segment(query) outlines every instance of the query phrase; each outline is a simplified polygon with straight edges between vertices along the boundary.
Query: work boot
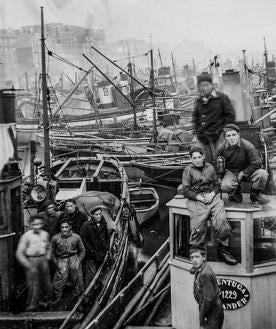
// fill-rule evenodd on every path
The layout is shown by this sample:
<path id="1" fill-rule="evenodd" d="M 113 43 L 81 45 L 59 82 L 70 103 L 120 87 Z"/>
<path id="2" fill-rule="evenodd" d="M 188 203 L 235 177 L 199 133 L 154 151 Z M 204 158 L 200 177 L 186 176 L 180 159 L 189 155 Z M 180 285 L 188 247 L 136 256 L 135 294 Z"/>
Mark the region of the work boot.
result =
<path id="1" fill-rule="evenodd" d="M 229 247 L 228 247 L 221 245 L 220 244 L 219 251 L 219 255 L 220 257 L 226 264 L 231 265 L 236 265 L 238 263 L 234 256 L 230 254 Z"/>
<path id="2" fill-rule="evenodd" d="M 242 192 L 241 194 L 241 189 L 240 185 L 239 185 L 234 193 L 229 194 L 229 201 L 232 201 L 236 203 L 242 203 L 243 199 Z"/>
<path id="3" fill-rule="evenodd" d="M 270 200 L 266 199 L 261 195 L 260 191 L 256 190 L 254 190 L 252 189 L 250 193 L 250 199 L 254 204 L 254 202 L 258 202 L 260 205 L 264 205 L 270 202 Z"/>

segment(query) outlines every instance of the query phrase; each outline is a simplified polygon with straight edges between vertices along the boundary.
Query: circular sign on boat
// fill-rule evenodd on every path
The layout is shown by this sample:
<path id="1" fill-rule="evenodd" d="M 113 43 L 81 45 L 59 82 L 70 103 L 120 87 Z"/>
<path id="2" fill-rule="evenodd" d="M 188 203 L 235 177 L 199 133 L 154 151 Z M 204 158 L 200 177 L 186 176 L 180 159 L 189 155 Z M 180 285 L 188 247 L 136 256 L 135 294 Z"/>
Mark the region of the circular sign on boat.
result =
<path id="1" fill-rule="evenodd" d="M 222 278 L 217 279 L 220 290 L 220 296 L 223 304 L 223 308 L 226 310 L 235 310 L 240 308 L 246 305 L 248 302 L 250 298 L 250 294 L 247 288 L 242 284 L 241 283 L 234 280 Z"/>

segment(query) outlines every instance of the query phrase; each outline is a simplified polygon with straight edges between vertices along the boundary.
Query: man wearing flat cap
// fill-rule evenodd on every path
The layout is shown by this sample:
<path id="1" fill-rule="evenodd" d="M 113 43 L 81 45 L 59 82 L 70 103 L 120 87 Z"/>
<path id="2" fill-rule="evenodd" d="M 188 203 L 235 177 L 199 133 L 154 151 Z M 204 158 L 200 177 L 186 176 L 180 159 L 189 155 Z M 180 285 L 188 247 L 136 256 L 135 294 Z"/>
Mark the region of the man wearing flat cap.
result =
<path id="1" fill-rule="evenodd" d="M 225 164 L 225 172 L 221 184 L 222 191 L 228 193 L 230 201 L 241 203 L 243 199 L 240 182 L 244 181 L 248 181 L 252 183 L 251 185 L 250 198 L 252 202 L 257 202 L 260 204 L 265 204 L 270 201 L 266 199 L 260 194 L 264 190 L 268 178 L 268 174 L 266 170 L 262 169 L 262 162 L 257 150 L 253 144 L 246 140 L 240 137 L 239 127 L 234 124 L 227 124 L 224 128 L 224 133 L 225 141 L 218 146 L 217 157 L 223 157 Z"/>
<path id="2" fill-rule="evenodd" d="M 205 249 L 201 246 L 193 246 L 190 250 L 190 258 L 194 269 L 195 277 L 193 288 L 194 297 L 197 302 L 199 306 L 199 314 L 200 328 L 209 329 L 221 329 L 223 324 L 224 317 L 223 306 L 219 296 L 220 292 L 217 282 L 216 276 L 212 269 L 206 261 L 206 254 Z"/>
<path id="3" fill-rule="evenodd" d="M 204 150 L 206 155 L 206 161 L 212 164 L 215 158 L 217 147 L 223 140 L 222 132 L 224 127 L 226 124 L 235 122 L 235 111 L 228 96 L 215 90 L 213 84 L 211 75 L 205 73 L 198 76 L 198 82 L 200 94 L 197 100 L 193 114 L 193 123 L 196 135 L 192 143 L 195 145 L 201 146 Z"/>

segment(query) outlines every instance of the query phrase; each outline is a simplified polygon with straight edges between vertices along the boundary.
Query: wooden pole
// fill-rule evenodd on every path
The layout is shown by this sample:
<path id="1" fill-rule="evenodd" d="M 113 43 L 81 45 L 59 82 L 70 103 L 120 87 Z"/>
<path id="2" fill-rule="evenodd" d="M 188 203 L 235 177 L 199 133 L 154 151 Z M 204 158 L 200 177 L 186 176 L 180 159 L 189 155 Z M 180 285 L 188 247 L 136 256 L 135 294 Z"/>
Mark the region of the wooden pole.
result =
<path id="1" fill-rule="evenodd" d="M 153 49 L 150 50 L 151 68 L 151 85 L 152 93 L 153 111 L 153 131 L 154 137 L 153 135 L 154 143 L 158 142 L 157 141 L 157 133 L 156 116 L 156 111 L 155 94 L 154 76 L 153 53 Z"/>
<path id="2" fill-rule="evenodd" d="M 266 77 L 266 86 L 265 86 L 268 90 L 269 86 L 268 71 L 268 56 L 267 52 L 266 43 L 265 36 L 264 39 L 264 53 L 265 61 Z"/>
<path id="3" fill-rule="evenodd" d="M 41 50 L 42 72 L 41 74 L 42 78 L 42 90 L 43 112 L 43 121 L 44 143 L 44 161 L 46 172 L 49 173 L 50 171 L 50 153 L 49 132 L 48 107 L 47 106 L 47 75 L 46 70 L 45 49 L 44 23 L 43 8 L 42 6 L 41 9 Z"/>
<path id="4" fill-rule="evenodd" d="M 132 105 L 133 112 L 134 118 L 134 127 L 136 130 L 137 126 L 137 120 L 136 111 L 136 107 L 134 103 L 134 85 L 133 81 L 134 82 L 132 78 L 133 74 L 132 67 L 132 63 L 130 62 L 128 63 L 129 73 L 131 77 L 130 80 L 130 93 L 131 99 L 134 105 L 134 106 Z"/>
<path id="5" fill-rule="evenodd" d="M 29 91 L 28 78 L 28 74 L 29 73 L 25 72 L 25 76 L 26 86 L 26 91 L 28 92 Z"/>

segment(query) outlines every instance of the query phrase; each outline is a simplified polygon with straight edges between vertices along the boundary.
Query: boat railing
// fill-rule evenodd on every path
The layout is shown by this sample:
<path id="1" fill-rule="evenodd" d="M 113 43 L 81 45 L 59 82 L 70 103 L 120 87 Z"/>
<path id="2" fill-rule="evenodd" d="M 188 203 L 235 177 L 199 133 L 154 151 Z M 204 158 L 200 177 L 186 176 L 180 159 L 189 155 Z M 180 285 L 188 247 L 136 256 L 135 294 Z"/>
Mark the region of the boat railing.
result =
<path id="1" fill-rule="evenodd" d="M 168 273 L 169 247 L 169 238 L 164 243 L 136 275 L 112 300 L 90 323 L 85 326 L 81 326 L 81 329 L 104 329 L 113 328 L 115 323 L 117 323 L 115 327 L 120 327 L 120 323 L 126 322 L 131 312 L 140 308 L 148 299 L 152 293 L 151 285 L 153 284 L 158 285 L 157 281 L 161 278 L 164 273 Z"/>

